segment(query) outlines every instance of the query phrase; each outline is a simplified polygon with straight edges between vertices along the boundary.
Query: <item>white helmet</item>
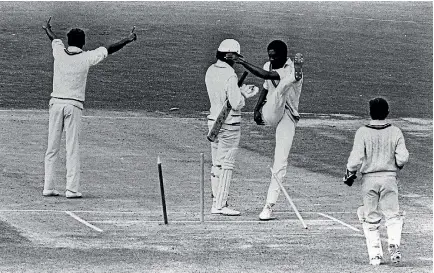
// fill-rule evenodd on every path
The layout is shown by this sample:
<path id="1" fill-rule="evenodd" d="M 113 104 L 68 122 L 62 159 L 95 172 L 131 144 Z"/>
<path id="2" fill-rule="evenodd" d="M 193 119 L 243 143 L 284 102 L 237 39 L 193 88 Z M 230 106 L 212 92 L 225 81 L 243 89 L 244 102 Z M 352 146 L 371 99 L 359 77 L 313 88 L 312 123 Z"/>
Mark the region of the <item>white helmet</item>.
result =
<path id="1" fill-rule="evenodd" d="M 218 49 L 218 51 L 223 52 L 228 52 L 226 53 L 232 52 L 230 53 L 235 53 L 241 56 L 240 51 L 240 45 L 236 40 L 232 39 L 226 39 L 222 41 Z"/>

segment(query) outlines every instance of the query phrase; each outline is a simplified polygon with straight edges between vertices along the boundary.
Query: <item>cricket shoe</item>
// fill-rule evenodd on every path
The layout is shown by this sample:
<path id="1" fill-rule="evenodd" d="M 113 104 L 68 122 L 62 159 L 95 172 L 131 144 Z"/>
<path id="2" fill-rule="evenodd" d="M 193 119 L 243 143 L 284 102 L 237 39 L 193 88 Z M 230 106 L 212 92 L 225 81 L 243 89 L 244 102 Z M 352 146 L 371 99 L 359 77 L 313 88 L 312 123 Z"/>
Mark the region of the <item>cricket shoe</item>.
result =
<path id="1" fill-rule="evenodd" d="M 370 264 L 371 265 L 377 266 L 380 265 L 382 261 L 382 257 L 378 255 L 376 256 L 372 258 L 371 257 Z"/>
<path id="2" fill-rule="evenodd" d="M 211 214 L 218 214 L 228 216 L 239 216 L 241 213 L 238 211 L 231 209 L 227 207 L 224 207 L 220 209 L 217 209 L 217 208 L 213 206 L 211 210 Z"/>
<path id="3" fill-rule="evenodd" d="M 59 196 L 60 195 L 58 191 L 54 190 L 43 190 L 43 195 L 44 197 L 48 197 Z"/>
<path id="4" fill-rule="evenodd" d="M 80 198 L 82 197 L 82 193 L 78 192 L 74 192 L 67 190 L 65 194 L 66 198 Z"/>
<path id="5" fill-rule="evenodd" d="M 266 221 L 270 220 L 275 219 L 272 215 L 272 206 L 270 204 L 266 204 L 263 209 L 262 211 L 259 215 L 259 219 L 262 221 Z"/>
<path id="6" fill-rule="evenodd" d="M 294 58 L 294 62 L 295 78 L 297 82 L 303 78 L 303 74 L 302 67 L 304 62 L 304 58 L 302 54 L 301 53 L 297 53 Z"/>
<path id="7" fill-rule="evenodd" d="M 389 247 L 390 258 L 392 262 L 393 263 L 397 263 L 401 262 L 401 257 L 402 259 L 401 253 L 399 249 L 399 246 L 394 244 L 390 244 Z"/>

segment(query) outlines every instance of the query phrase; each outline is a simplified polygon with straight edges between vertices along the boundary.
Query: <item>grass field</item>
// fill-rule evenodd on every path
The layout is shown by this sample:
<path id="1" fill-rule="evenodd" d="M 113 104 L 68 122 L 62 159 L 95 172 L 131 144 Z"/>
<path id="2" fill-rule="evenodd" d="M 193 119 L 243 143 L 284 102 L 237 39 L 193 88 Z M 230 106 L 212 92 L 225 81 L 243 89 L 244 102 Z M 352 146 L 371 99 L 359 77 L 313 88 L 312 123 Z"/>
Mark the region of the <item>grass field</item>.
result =
<path id="1" fill-rule="evenodd" d="M 0 2 L 0 129 L 0 183 L 2 190 L 0 201 L 0 272 L 388 272 L 433 272 L 433 226 L 432 201 L 433 183 L 432 70 L 433 10 L 431 2 L 47 2 Z M 230 203 L 242 212 L 241 217 L 227 218 L 210 215 L 210 189 L 207 180 L 205 222 L 200 224 L 199 187 L 200 176 L 199 153 L 205 153 L 206 169 L 210 167 L 209 142 L 204 138 L 207 131 L 205 118 L 209 105 L 204 83 L 205 70 L 213 62 L 216 48 L 223 38 L 235 38 L 240 41 L 242 54 L 249 60 L 260 65 L 267 60 L 265 48 L 273 38 L 288 41 L 290 56 L 301 51 L 305 57 L 305 79 L 300 104 L 302 115 L 291 152 L 285 185 L 309 227 L 304 230 L 282 195 L 276 208 L 277 220 L 264 223 L 257 220 L 267 190 L 274 143 L 272 128 L 256 126 L 251 117 L 254 101 L 250 101 L 245 108 L 240 154 L 231 190 Z M 384 265 L 374 269 L 368 265 L 365 243 L 355 212 L 360 203 L 360 182 L 349 189 L 340 182 L 356 129 L 367 121 L 367 101 L 373 96 L 385 96 L 391 104 L 391 122 L 402 128 L 410 154 L 410 161 L 400 174 L 400 205 L 407 213 L 402 243 L 404 260 L 400 266 L 392 266 L 386 256 Z M 41 27 L 50 15 L 55 32 L 64 39 L 69 28 L 82 27 L 87 33 L 87 49 L 109 44 L 125 36 L 135 24 L 139 39 L 91 70 L 89 74 L 81 140 L 83 199 L 42 198 L 43 159 L 46 146 L 48 119 L 47 107 L 52 82 L 52 59 L 49 41 Z M 163 161 L 169 224 L 163 226 L 156 163 L 158 155 Z M 65 164 L 63 149 L 59 160 L 58 189 L 64 189 Z M 247 82 L 261 85 L 261 81 L 249 75 Z"/>

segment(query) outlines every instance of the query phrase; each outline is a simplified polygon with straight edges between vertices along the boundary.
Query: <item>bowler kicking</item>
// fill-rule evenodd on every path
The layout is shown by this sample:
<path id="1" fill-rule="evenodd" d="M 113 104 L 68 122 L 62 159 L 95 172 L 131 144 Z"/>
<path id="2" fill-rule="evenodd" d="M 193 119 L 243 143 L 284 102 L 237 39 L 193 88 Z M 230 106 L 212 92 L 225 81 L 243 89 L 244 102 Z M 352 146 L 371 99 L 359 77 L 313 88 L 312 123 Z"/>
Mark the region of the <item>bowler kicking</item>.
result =
<path id="1" fill-rule="evenodd" d="M 65 131 L 66 141 L 66 189 L 65 196 L 68 198 L 79 198 L 83 195 L 79 192 L 80 186 L 80 172 L 79 139 L 83 106 L 85 99 L 85 91 L 88 72 L 90 67 L 95 65 L 103 60 L 109 55 L 119 50 L 129 43 L 135 41 L 137 37 L 133 29 L 127 37 L 107 47 L 100 47 L 94 50 L 86 51 L 82 50 L 85 44 L 85 34 L 83 30 L 76 28 L 70 30 L 67 35 L 68 39 L 68 47 L 65 47 L 62 41 L 52 31 L 50 22 L 51 16 L 43 28 L 52 43 L 54 62 L 53 87 L 49 104 L 49 119 L 48 144 L 45 156 L 45 179 L 44 183 L 43 196 L 58 196 L 59 192 L 55 188 L 55 163 L 57 159 L 63 130 Z"/>
<path id="2" fill-rule="evenodd" d="M 276 202 L 280 193 L 281 189 L 277 180 L 282 181 L 286 174 L 287 170 L 287 162 L 294 136 L 296 126 L 300 117 L 298 110 L 299 100 L 303 82 L 303 76 L 302 67 L 304 60 L 302 54 L 298 53 L 295 56 L 294 61 L 287 57 L 287 46 L 282 40 L 274 40 L 268 45 L 267 50 L 269 61 L 261 68 L 251 64 L 246 61 L 241 57 L 235 56 L 234 61 L 242 65 L 253 74 L 265 80 L 264 84 L 254 111 L 254 120 L 259 125 L 269 125 L 276 128 L 275 135 L 275 149 L 271 180 L 264 208 L 260 214 L 259 219 L 264 221 L 273 219 L 272 213 L 272 209 Z"/>
<path id="3" fill-rule="evenodd" d="M 399 211 L 398 197 L 397 174 L 408 161 L 409 154 L 406 148 L 404 137 L 400 129 L 386 121 L 389 111 L 388 101 L 382 98 L 376 98 L 369 101 L 369 107 L 371 120 L 369 124 L 358 129 L 355 135 L 353 147 L 347 163 L 344 183 L 351 187 L 358 169 L 362 175 L 363 206 L 356 211 L 365 233 L 370 265 L 378 265 L 382 262 L 383 254 L 379 230 L 381 219 L 384 214 L 388 238 L 388 248 L 392 262 L 397 263 L 401 261 L 400 244 L 404 218 L 404 213 Z"/>

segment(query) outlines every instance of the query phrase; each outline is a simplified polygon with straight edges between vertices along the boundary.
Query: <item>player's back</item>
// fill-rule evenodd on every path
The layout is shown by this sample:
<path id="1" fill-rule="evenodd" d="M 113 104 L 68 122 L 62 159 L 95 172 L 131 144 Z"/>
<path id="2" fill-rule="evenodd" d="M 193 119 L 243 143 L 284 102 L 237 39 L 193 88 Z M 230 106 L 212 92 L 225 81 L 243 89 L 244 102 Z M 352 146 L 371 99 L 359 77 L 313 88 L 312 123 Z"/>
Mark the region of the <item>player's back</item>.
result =
<path id="1" fill-rule="evenodd" d="M 80 48 L 72 46 L 66 48 L 60 39 L 55 39 L 52 43 L 54 61 L 53 90 L 52 97 L 75 99 L 75 100 L 84 101 L 85 97 L 85 90 L 89 68 L 94 65 L 95 65 L 107 57 L 108 53 L 106 48 L 100 47 L 94 50 L 84 51 Z"/>
<path id="2" fill-rule="evenodd" d="M 367 125 L 360 128 L 357 133 L 362 137 L 364 143 L 365 155 L 361 169 L 361 173 L 386 172 L 395 172 L 398 170 L 397 161 L 407 158 L 408 160 L 408 152 L 405 147 L 404 139 L 401 130 L 397 127 L 390 124 L 385 124 L 380 126 Z"/>

